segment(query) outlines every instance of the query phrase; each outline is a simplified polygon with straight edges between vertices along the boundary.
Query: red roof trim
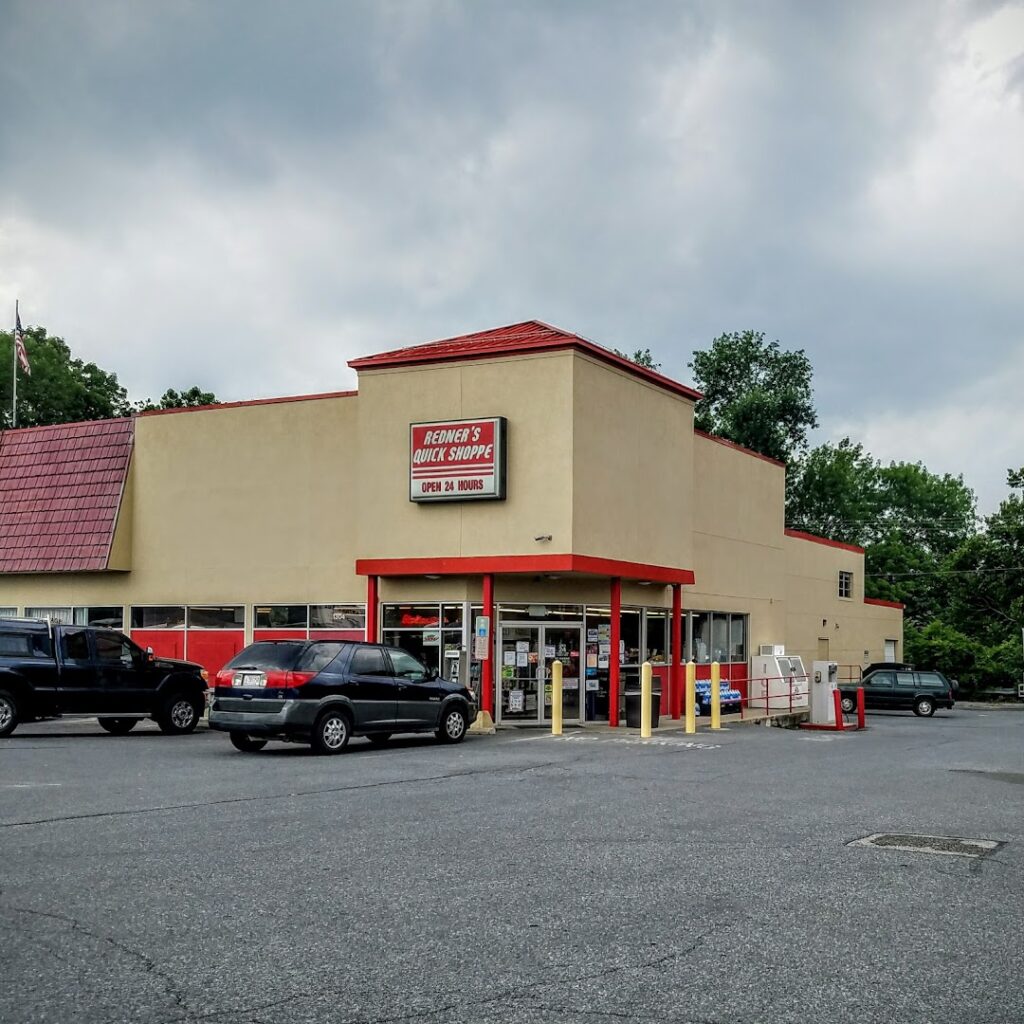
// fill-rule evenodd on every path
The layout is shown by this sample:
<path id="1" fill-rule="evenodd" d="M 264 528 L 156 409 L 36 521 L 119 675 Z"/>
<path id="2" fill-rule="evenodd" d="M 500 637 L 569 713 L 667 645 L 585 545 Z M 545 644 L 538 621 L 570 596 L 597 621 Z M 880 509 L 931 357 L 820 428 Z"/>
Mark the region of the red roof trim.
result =
<path id="1" fill-rule="evenodd" d="M 747 455 L 752 456 L 768 463 L 786 469 L 786 463 L 753 450 L 727 439 L 696 428 L 693 429 L 695 435 L 719 444 L 736 450 Z"/>
<path id="2" fill-rule="evenodd" d="M 898 602 L 881 599 L 871 598 L 865 597 L 862 601 L 866 604 L 892 608 L 897 609 L 901 611 L 905 609 L 905 604 Z"/>
<path id="3" fill-rule="evenodd" d="M 841 542 L 800 531 L 787 528 L 784 532 L 787 537 L 804 540 L 860 554 L 864 554 L 864 549 L 858 546 Z"/>
<path id="4" fill-rule="evenodd" d="M 696 401 L 702 397 L 701 393 L 655 371 L 646 368 L 574 333 L 565 331 L 537 320 L 520 323 L 389 351 L 348 361 L 350 368 L 358 370 L 417 365 L 454 361 L 469 361 L 530 353 L 571 349 L 581 352 L 677 395 Z"/>
<path id="5" fill-rule="evenodd" d="M 475 556 L 466 557 L 358 559 L 355 566 L 357 575 L 380 576 L 465 575 L 551 573 L 577 573 L 673 584 L 692 585 L 696 580 L 692 570 L 623 561 L 584 555 L 564 554 L 539 555 Z"/>
<path id="6" fill-rule="evenodd" d="M 260 406 L 296 402 L 352 397 L 359 395 L 357 390 L 345 391 L 249 400 L 233 402 L 218 403 L 207 405 L 165 409 L 156 409 L 138 413 L 140 417 L 214 410 L 229 409 L 253 406 Z"/>

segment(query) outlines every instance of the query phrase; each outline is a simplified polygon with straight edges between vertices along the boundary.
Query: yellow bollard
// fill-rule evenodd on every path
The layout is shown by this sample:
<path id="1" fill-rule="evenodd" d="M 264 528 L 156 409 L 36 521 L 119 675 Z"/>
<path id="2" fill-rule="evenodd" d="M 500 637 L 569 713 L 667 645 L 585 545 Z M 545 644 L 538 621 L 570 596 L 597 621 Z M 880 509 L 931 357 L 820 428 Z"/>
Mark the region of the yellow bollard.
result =
<path id="1" fill-rule="evenodd" d="M 691 734 L 697 732 L 696 717 L 695 686 L 695 676 L 696 668 L 695 663 L 691 660 L 686 665 L 685 699 L 686 703 L 685 722 L 685 732 Z"/>
<path id="2" fill-rule="evenodd" d="M 652 668 L 651 663 L 645 661 L 641 667 L 641 738 L 650 738 L 652 734 L 652 716 L 651 712 L 652 686 Z"/>
<path id="3" fill-rule="evenodd" d="M 720 720 L 720 665 L 717 661 L 712 663 L 711 668 L 711 691 L 710 695 L 711 713 L 711 722 L 710 727 L 713 731 L 721 729 Z"/>
<path id="4" fill-rule="evenodd" d="M 552 735 L 562 736 L 563 712 L 563 666 L 561 661 L 555 660 L 552 664 L 552 710 L 551 714 L 552 730 Z"/>

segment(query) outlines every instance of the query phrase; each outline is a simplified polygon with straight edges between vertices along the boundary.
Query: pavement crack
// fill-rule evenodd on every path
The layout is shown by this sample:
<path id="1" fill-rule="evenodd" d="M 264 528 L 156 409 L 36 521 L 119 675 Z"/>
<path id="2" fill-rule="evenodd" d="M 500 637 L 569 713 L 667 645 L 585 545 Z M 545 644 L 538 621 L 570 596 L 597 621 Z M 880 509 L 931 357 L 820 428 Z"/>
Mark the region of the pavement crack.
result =
<path id="1" fill-rule="evenodd" d="M 165 993 L 185 1015 L 181 1020 L 191 1022 L 197 1019 L 195 1015 L 172 977 L 168 974 L 148 955 L 111 936 L 93 931 L 86 927 L 76 918 L 65 915 L 7 904 L 0 906 L 2 912 L 22 914 L 37 918 L 52 920 L 69 925 L 72 931 L 104 943 L 118 950 L 141 966 L 144 972 L 155 978 L 161 985 Z"/>
<path id="2" fill-rule="evenodd" d="M 90 812 L 0 823 L 0 829 L 23 827 L 76 821 L 147 815 L 180 810 L 294 799 L 411 784 L 433 783 L 455 779 L 484 775 L 503 774 L 523 774 L 558 765 L 558 760 L 521 766 L 503 766 L 455 771 L 432 776 L 419 776 L 351 785 L 327 787 L 276 794 L 260 794 L 252 796 L 228 797 L 205 801 L 186 802 L 149 807 Z"/>

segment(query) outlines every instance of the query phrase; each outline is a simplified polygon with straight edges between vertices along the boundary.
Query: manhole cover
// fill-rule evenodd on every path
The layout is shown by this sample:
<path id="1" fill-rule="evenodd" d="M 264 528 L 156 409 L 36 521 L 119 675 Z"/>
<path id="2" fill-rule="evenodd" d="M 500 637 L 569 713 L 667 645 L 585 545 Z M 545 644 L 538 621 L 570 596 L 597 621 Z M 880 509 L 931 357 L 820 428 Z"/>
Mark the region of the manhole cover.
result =
<path id="1" fill-rule="evenodd" d="M 1004 842 L 984 839 L 912 834 L 890 833 L 876 833 L 851 842 L 847 845 L 892 849 L 901 851 L 977 858 L 987 856 L 1002 846 Z"/>

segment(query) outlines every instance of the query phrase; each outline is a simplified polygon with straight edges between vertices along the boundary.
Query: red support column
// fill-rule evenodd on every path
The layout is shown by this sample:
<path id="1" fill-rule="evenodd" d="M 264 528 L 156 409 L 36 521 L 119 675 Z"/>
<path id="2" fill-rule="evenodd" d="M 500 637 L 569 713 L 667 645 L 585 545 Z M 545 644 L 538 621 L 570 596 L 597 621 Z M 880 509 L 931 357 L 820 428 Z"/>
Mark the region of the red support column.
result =
<path id="1" fill-rule="evenodd" d="M 483 614 L 491 623 L 488 657 L 482 661 L 480 705 L 481 710 L 493 716 L 494 712 L 494 659 L 496 623 L 494 611 L 494 574 L 484 574 L 483 579 L 483 592 L 482 596 Z"/>
<path id="2" fill-rule="evenodd" d="M 368 642 L 378 642 L 378 577 L 370 574 L 367 578 L 367 597 L 365 637 Z"/>
<path id="3" fill-rule="evenodd" d="M 609 675 L 609 725 L 616 728 L 619 724 L 620 657 L 619 651 L 621 628 L 621 579 L 613 578 L 610 585 L 610 640 Z"/>
<path id="4" fill-rule="evenodd" d="M 673 588 L 671 648 L 672 653 L 670 669 L 671 717 L 676 720 L 681 719 L 683 702 L 682 669 L 682 612 L 681 585 L 675 584 Z"/>

